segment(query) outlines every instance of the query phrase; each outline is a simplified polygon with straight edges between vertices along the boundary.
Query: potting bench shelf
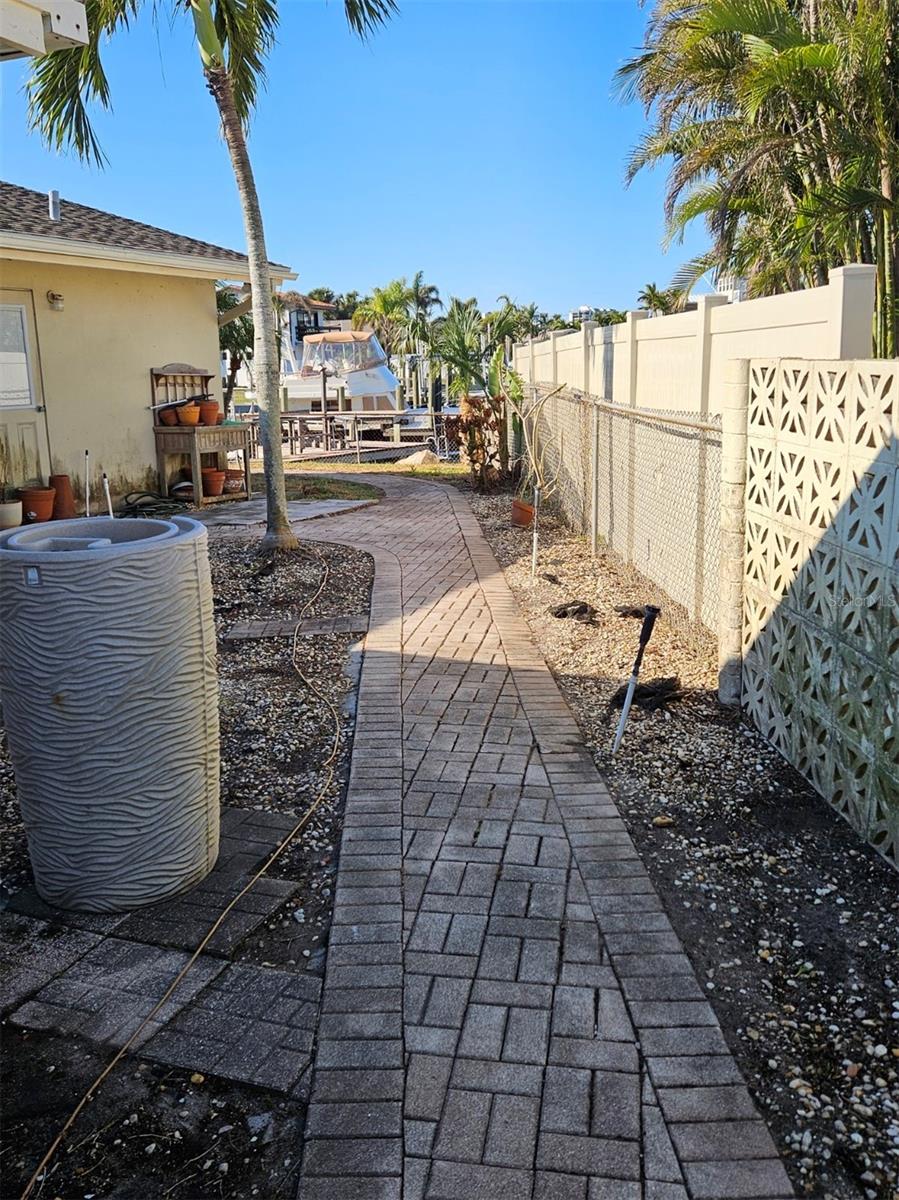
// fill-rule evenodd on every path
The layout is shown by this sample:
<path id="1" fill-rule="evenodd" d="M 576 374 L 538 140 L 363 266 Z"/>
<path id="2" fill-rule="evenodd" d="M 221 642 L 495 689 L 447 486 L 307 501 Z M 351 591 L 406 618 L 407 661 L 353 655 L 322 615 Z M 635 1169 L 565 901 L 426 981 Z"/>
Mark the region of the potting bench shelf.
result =
<path id="1" fill-rule="evenodd" d="M 173 426 L 155 425 L 154 429 L 158 472 L 161 495 L 169 495 L 168 459 L 175 455 L 188 457 L 194 494 L 194 503 L 201 506 L 225 500 L 249 499 L 252 494 L 249 451 L 251 432 L 247 426 Z M 227 468 L 227 452 L 236 450 L 242 452 L 244 485 L 242 490 L 217 496 L 202 496 L 202 456 L 215 456 L 215 466 L 222 471 Z"/>

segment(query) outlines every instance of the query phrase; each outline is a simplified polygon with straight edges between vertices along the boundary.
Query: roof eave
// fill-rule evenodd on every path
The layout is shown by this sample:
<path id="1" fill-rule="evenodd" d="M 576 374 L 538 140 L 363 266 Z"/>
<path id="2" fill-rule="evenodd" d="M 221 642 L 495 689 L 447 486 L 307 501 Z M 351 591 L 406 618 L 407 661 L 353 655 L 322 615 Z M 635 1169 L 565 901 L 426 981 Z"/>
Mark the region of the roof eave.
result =
<path id="1" fill-rule="evenodd" d="M 100 269 L 124 270 L 198 278 L 249 281 L 249 262 L 223 257 L 178 254 L 168 252 L 126 248 L 73 239 L 14 233 L 3 229 L 0 233 L 0 257 L 52 262 L 62 264 L 89 266 Z M 281 264 L 269 263 L 274 285 L 298 277 L 290 268 Z"/>

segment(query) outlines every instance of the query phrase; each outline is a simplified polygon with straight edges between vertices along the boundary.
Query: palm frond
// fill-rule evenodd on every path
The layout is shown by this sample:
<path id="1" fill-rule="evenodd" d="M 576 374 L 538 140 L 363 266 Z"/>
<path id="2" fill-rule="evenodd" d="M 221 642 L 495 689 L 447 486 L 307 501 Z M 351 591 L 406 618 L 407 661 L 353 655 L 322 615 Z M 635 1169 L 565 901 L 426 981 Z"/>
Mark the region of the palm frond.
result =
<path id="1" fill-rule="evenodd" d="M 278 22 L 278 0 L 215 0 L 214 15 L 215 24 L 225 55 L 225 63 L 231 79 L 239 115 L 246 125 L 255 106 L 259 89 L 265 78 L 265 60 L 274 46 Z"/>
<path id="2" fill-rule="evenodd" d="M 351 30 L 364 41 L 380 27 L 388 22 L 398 10 L 397 0 L 344 0 L 344 8 L 346 19 Z"/>
<path id="3" fill-rule="evenodd" d="M 73 151 L 79 157 L 102 168 L 106 160 L 89 116 L 88 107 L 94 103 L 106 111 L 111 108 L 108 81 L 100 57 L 100 42 L 119 30 L 127 27 L 138 11 L 140 0 L 86 0 L 88 42 L 85 46 L 53 51 L 35 59 L 26 85 L 29 127 L 40 135 L 47 144 L 58 152 Z"/>

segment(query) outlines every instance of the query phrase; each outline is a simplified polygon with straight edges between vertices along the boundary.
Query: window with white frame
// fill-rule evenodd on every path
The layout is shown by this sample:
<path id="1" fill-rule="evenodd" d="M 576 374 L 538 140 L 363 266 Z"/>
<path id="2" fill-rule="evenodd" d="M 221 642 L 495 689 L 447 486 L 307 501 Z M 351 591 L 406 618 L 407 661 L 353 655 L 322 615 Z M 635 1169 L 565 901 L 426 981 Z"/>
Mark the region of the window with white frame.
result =
<path id="1" fill-rule="evenodd" d="M 25 309 L 23 305 L 11 304 L 1 304 L 0 309 L 0 408 L 29 407 L 35 404 L 28 340 Z"/>

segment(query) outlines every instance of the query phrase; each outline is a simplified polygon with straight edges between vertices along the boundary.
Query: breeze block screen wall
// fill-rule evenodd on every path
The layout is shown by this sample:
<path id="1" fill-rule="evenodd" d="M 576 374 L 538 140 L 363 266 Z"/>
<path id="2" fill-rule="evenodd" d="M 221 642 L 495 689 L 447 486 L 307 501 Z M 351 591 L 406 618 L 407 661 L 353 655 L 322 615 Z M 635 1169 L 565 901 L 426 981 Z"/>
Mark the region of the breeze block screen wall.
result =
<path id="1" fill-rule="evenodd" d="M 899 363 L 882 361 L 822 361 L 759 359 L 750 363 L 747 432 L 743 638 L 743 703 L 755 724 L 776 747 L 855 828 L 894 864 L 899 865 Z"/>

